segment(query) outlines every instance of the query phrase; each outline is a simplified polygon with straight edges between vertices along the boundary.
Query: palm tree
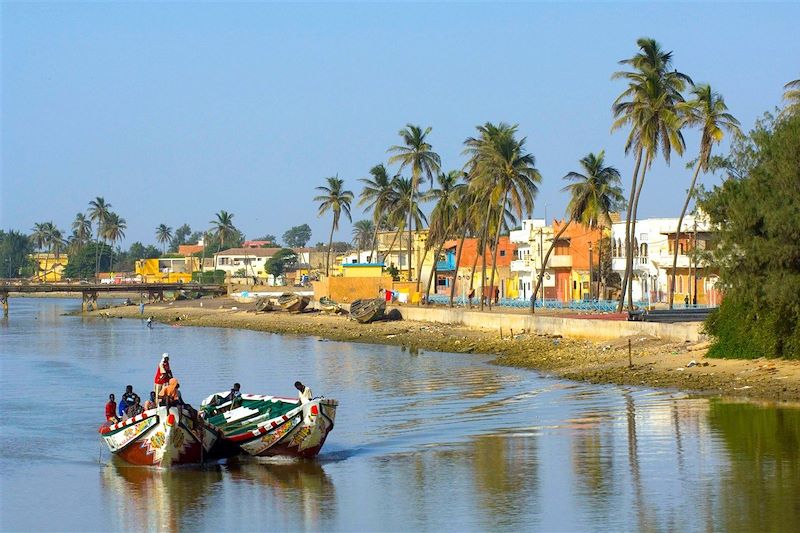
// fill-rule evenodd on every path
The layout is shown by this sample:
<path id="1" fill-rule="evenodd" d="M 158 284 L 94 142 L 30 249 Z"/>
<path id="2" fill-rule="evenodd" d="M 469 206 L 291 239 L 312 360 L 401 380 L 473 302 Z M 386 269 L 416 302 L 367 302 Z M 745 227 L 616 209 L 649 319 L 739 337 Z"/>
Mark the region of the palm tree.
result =
<path id="1" fill-rule="evenodd" d="M 502 123 L 496 126 L 490 123 L 478 127 L 480 134 L 478 139 L 470 138 L 465 141 L 466 152 L 472 155 L 469 165 L 473 167 L 475 177 L 469 184 L 489 198 L 489 207 L 484 225 L 484 239 L 486 243 L 487 230 L 492 224 L 495 232 L 490 247 L 493 251 L 492 267 L 489 288 L 493 287 L 496 271 L 497 252 L 507 206 L 520 217 L 525 213 L 531 213 L 541 178 L 539 171 L 535 167 L 535 157 L 525 150 L 526 138 L 516 139 L 517 127 Z M 485 279 L 485 260 L 484 263 L 482 280 Z M 481 309 L 485 300 L 481 297 Z"/>
<path id="2" fill-rule="evenodd" d="M 396 194 L 393 184 L 393 178 L 390 178 L 384 164 L 379 164 L 372 167 L 369 172 L 373 178 L 362 178 L 358 180 L 365 184 L 359 197 L 358 205 L 366 205 L 365 211 L 372 209 L 373 218 L 374 232 L 372 240 L 372 246 L 375 251 L 372 262 L 378 263 L 377 236 L 380 225 L 380 220 L 384 215 L 389 206 L 394 202 Z"/>
<path id="3" fill-rule="evenodd" d="M 570 193 L 570 200 L 567 207 L 567 216 L 565 222 L 559 231 L 554 237 L 544 258 L 538 276 L 536 285 L 531 298 L 531 312 L 534 312 L 536 295 L 541 287 L 547 263 L 556 244 L 571 222 L 578 222 L 591 229 L 611 225 L 610 213 L 620 208 L 624 201 L 624 197 L 620 185 L 620 173 L 615 167 L 605 165 L 604 150 L 597 155 L 590 153 L 579 161 L 584 173 L 570 172 L 562 178 L 572 182 L 561 190 Z"/>
<path id="4" fill-rule="evenodd" d="M 432 247 L 436 247 L 433 266 L 426 289 L 426 301 L 430 294 L 432 282 L 437 275 L 436 265 L 443 247 L 456 223 L 456 216 L 463 190 L 467 188 L 466 184 L 460 182 L 463 175 L 461 171 L 453 170 L 446 174 L 440 172 L 437 177 L 439 187 L 430 189 L 425 195 L 425 199 L 436 202 L 431 214 L 428 238 L 426 245 L 426 250 Z"/>
<path id="5" fill-rule="evenodd" d="M 693 176 L 679 218 L 676 231 L 676 237 L 673 255 L 672 276 L 669 292 L 669 308 L 672 309 L 677 269 L 678 247 L 678 240 L 680 236 L 682 223 L 691 198 L 694 194 L 696 181 L 700 170 L 707 171 L 713 145 L 718 143 L 723 139 L 725 131 L 734 134 L 740 133 L 738 120 L 730 114 L 722 96 L 718 93 L 714 92 L 708 83 L 693 87 L 692 92 L 694 99 L 679 105 L 679 109 L 684 113 L 684 125 L 691 127 L 699 127 L 701 130 L 700 149 Z"/>
<path id="6" fill-rule="evenodd" d="M 77 213 L 72 224 L 73 237 L 74 237 L 73 241 L 77 246 L 79 248 L 89 242 L 92 236 L 92 229 L 91 220 L 83 213 Z"/>
<path id="7" fill-rule="evenodd" d="M 375 234 L 375 227 L 372 221 L 367 219 L 356 221 L 353 225 L 352 229 L 353 243 L 357 249 L 357 259 L 360 263 L 360 254 L 361 250 L 371 246 L 374 232 Z"/>
<path id="8" fill-rule="evenodd" d="M 162 223 L 156 229 L 156 236 L 157 242 L 161 243 L 163 248 L 163 252 L 162 256 L 166 254 L 166 244 L 171 241 L 172 237 L 173 237 L 172 228 Z"/>
<path id="9" fill-rule="evenodd" d="M 457 207 L 454 217 L 454 226 L 461 229 L 459 242 L 456 253 L 456 261 L 454 269 L 454 278 L 451 286 L 449 306 L 453 308 L 453 303 L 455 295 L 456 278 L 457 278 L 460 266 L 462 253 L 466 237 L 469 232 L 476 233 L 480 223 L 480 211 L 474 207 L 479 204 L 478 199 L 471 188 L 468 185 L 460 190 L 456 201 Z M 464 178 L 468 182 L 470 178 L 468 173 L 464 173 Z"/>
<path id="10" fill-rule="evenodd" d="M 125 237 L 125 230 L 127 226 L 126 220 L 115 213 L 111 212 L 110 211 L 104 225 L 104 238 L 109 240 L 111 244 L 111 254 L 109 266 L 111 269 L 113 266 L 114 244 Z"/>
<path id="11" fill-rule="evenodd" d="M 344 181 L 337 176 L 326 178 L 327 186 L 316 187 L 317 190 L 325 194 L 315 196 L 314 201 L 320 202 L 318 216 L 321 216 L 330 210 L 333 214 L 333 218 L 326 260 L 326 276 L 329 276 L 330 256 L 332 248 L 332 240 L 333 234 L 338 228 L 341 213 L 344 212 L 348 220 L 352 220 L 350 210 L 351 203 L 355 197 L 350 190 L 343 190 Z"/>
<path id="12" fill-rule="evenodd" d="M 411 178 L 396 177 L 394 180 L 394 187 L 397 194 L 397 198 L 390 213 L 390 220 L 398 222 L 398 231 L 387 253 L 388 257 L 391 253 L 395 242 L 405 228 L 406 220 L 410 220 L 412 225 L 417 231 L 427 223 L 427 218 L 419 206 L 422 197 L 418 191 L 414 191 Z M 410 266 L 411 260 L 411 247 L 409 244 L 409 254 L 407 258 Z M 409 231 L 409 240 L 411 237 L 411 232 Z"/>
<path id="13" fill-rule="evenodd" d="M 222 210 L 216 214 L 216 219 L 210 221 L 211 226 L 211 231 L 215 238 L 219 240 L 218 248 L 218 252 L 221 251 L 223 244 L 237 232 L 236 228 L 233 222 L 234 214 Z"/>
<path id="14" fill-rule="evenodd" d="M 35 223 L 30 236 L 29 237 L 34 246 L 38 250 L 42 250 L 45 246 L 48 240 L 48 236 L 47 223 Z"/>
<path id="15" fill-rule="evenodd" d="M 111 204 L 106 202 L 103 197 L 96 197 L 95 199 L 89 202 L 89 207 L 88 214 L 91 221 L 95 222 L 98 228 L 96 233 L 98 246 L 95 247 L 95 261 L 96 263 L 95 274 L 96 279 L 99 269 L 100 239 L 103 238 L 103 226 L 112 206 Z"/>
<path id="16" fill-rule="evenodd" d="M 655 160 L 657 152 L 661 150 L 665 162 L 669 164 L 672 150 L 681 155 L 684 148 L 684 141 L 680 130 L 682 125 L 676 107 L 683 99 L 681 92 L 689 85 L 693 84 L 692 79 L 672 68 L 672 52 L 665 52 L 655 40 L 641 37 L 637 42 L 640 52 L 631 58 L 618 62 L 633 68 L 633 70 L 616 72 L 611 79 L 625 79 L 629 85 L 614 102 L 612 108 L 615 119 L 612 125 L 612 132 L 629 124 L 630 129 L 625 146 L 626 154 L 633 150 L 636 154 L 636 159 L 626 217 L 626 266 L 618 311 L 622 311 L 627 287 L 628 305 L 632 310 L 632 282 L 633 256 L 632 243 L 635 230 L 638 202 L 647 170 Z"/>
<path id="17" fill-rule="evenodd" d="M 800 109 L 800 78 L 789 82 L 784 85 L 785 93 L 784 91 L 783 99 L 787 101 L 786 111 L 793 112 Z"/>
<path id="18" fill-rule="evenodd" d="M 439 172 L 441 164 L 439 155 L 433 151 L 431 146 L 426 139 L 432 128 L 428 127 L 424 131 L 417 125 L 407 124 L 405 128 L 398 132 L 403 141 L 403 145 L 395 145 L 389 148 L 388 152 L 396 154 L 389 158 L 388 162 L 392 164 L 399 163 L 399 173 L 406 167 L 411 167 L 411 192 L 409 196 L 408 223 L 408 255 L 409 259 L 408 266 L 408 279 L 411 280 L 412 226 L 412 219 L 414 195 L 418 192 L 421 178 L 425 175 L 432 184 L 434 175 Z"/>

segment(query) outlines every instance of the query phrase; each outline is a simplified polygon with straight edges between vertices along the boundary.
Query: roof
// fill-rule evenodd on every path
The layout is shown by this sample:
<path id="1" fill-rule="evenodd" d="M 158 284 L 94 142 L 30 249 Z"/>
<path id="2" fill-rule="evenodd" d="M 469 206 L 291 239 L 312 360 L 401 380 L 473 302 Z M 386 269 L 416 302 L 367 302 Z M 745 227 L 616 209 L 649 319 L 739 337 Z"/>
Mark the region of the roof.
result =
<path id="1" fill-rule="evenodd" d="M 202 252 L 204 248 L 204 245 L 190 244 L 183 244 L 178 246 L 178 253 L 182 255 L 190 255 L 194 253 Z"/>
<path id="2" fill-rule="evenodd" d="M 233 248 L 222 251 L 213 255 L 217 256 L 242 256 L 265 257 L 271 257 L 277 253 L 281 248 Z"/>

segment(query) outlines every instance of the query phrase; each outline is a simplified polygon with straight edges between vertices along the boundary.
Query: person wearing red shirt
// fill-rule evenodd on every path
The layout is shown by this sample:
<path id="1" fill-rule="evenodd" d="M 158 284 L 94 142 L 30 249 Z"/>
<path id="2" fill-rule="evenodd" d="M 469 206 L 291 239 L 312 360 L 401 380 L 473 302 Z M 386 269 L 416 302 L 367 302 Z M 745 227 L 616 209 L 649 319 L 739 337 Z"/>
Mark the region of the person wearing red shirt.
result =
<path id="1" fill-rule="evenodd" d="M 156 399 L 160 399 L 160 391 L 162 387 L 166 385 L 173 376 L 169 364 L 169 357 L 168 353 L 163 353 L 154 378 L 154 390 Z"/>
<path id="2" fill-rule="evenodd" d="M 116 414 L 116 406 L 115 397 L 113 393 L 109 395 L 109 400 L 105 406 L 105 416 L 108 422 L 113 423 L 119 422 Z"/>

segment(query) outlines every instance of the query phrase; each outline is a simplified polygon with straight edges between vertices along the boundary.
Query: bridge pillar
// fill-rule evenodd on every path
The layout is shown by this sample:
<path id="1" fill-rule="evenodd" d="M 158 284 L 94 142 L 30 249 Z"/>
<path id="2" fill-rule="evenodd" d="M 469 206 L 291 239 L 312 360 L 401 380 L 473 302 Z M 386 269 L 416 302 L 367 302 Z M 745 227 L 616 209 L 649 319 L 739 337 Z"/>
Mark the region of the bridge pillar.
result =
<path id="1" fill-rule="evenodd" d="M 98 298 L 97 291 L 82 291 L 82 311 L 84 312 L 98 309 L 97 298 Z"/>
<path id="2" fill-rule="evenodd" d="M 2 306 L 3 312 L 3 316 L 8 316 L 9 312 L 9 305 L 8 301 L 9 297 L 9 293 L 4 291 L 0 293 L 0 305 Z"/>

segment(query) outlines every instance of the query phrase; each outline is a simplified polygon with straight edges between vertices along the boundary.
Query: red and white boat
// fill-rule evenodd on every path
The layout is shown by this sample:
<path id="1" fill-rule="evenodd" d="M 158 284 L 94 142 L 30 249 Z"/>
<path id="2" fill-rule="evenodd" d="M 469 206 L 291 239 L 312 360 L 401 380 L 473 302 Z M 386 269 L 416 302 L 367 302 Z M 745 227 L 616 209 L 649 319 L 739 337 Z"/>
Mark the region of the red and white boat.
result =
<path id="1" fill-rule="evenodd" d="M 318 398 L 303 404 L 297 399 L 248 394 L 242 394 L 240 403 L 232 406 L 229 401 L 218 406 L 211 405 L 215 397 L 224 397 L 228 393 L 222 392 L 210 396 L 203 401 L 201 407 L 206 423 L 218 430 L 226 444 L 233 444 L 249 455 L 258 456 L 288 456 L 309 458 L 318 455 L 329 433 L 333 429 L 338 402 L 332 399 Z"/>
<path id="2" fill-rule="evenodd" d="M 161 406 L 114 424 L 108 422 L 100 427 L 99 432 L 111 452 L 127 462 L 136 465 L 168 467 L 175 464 L 201 463 L 218 440 L 218 432 L 213 428 L 206 425 L 201 419 L 192 417 L 194 412 L 178 405 L 169 407 Z"/>

